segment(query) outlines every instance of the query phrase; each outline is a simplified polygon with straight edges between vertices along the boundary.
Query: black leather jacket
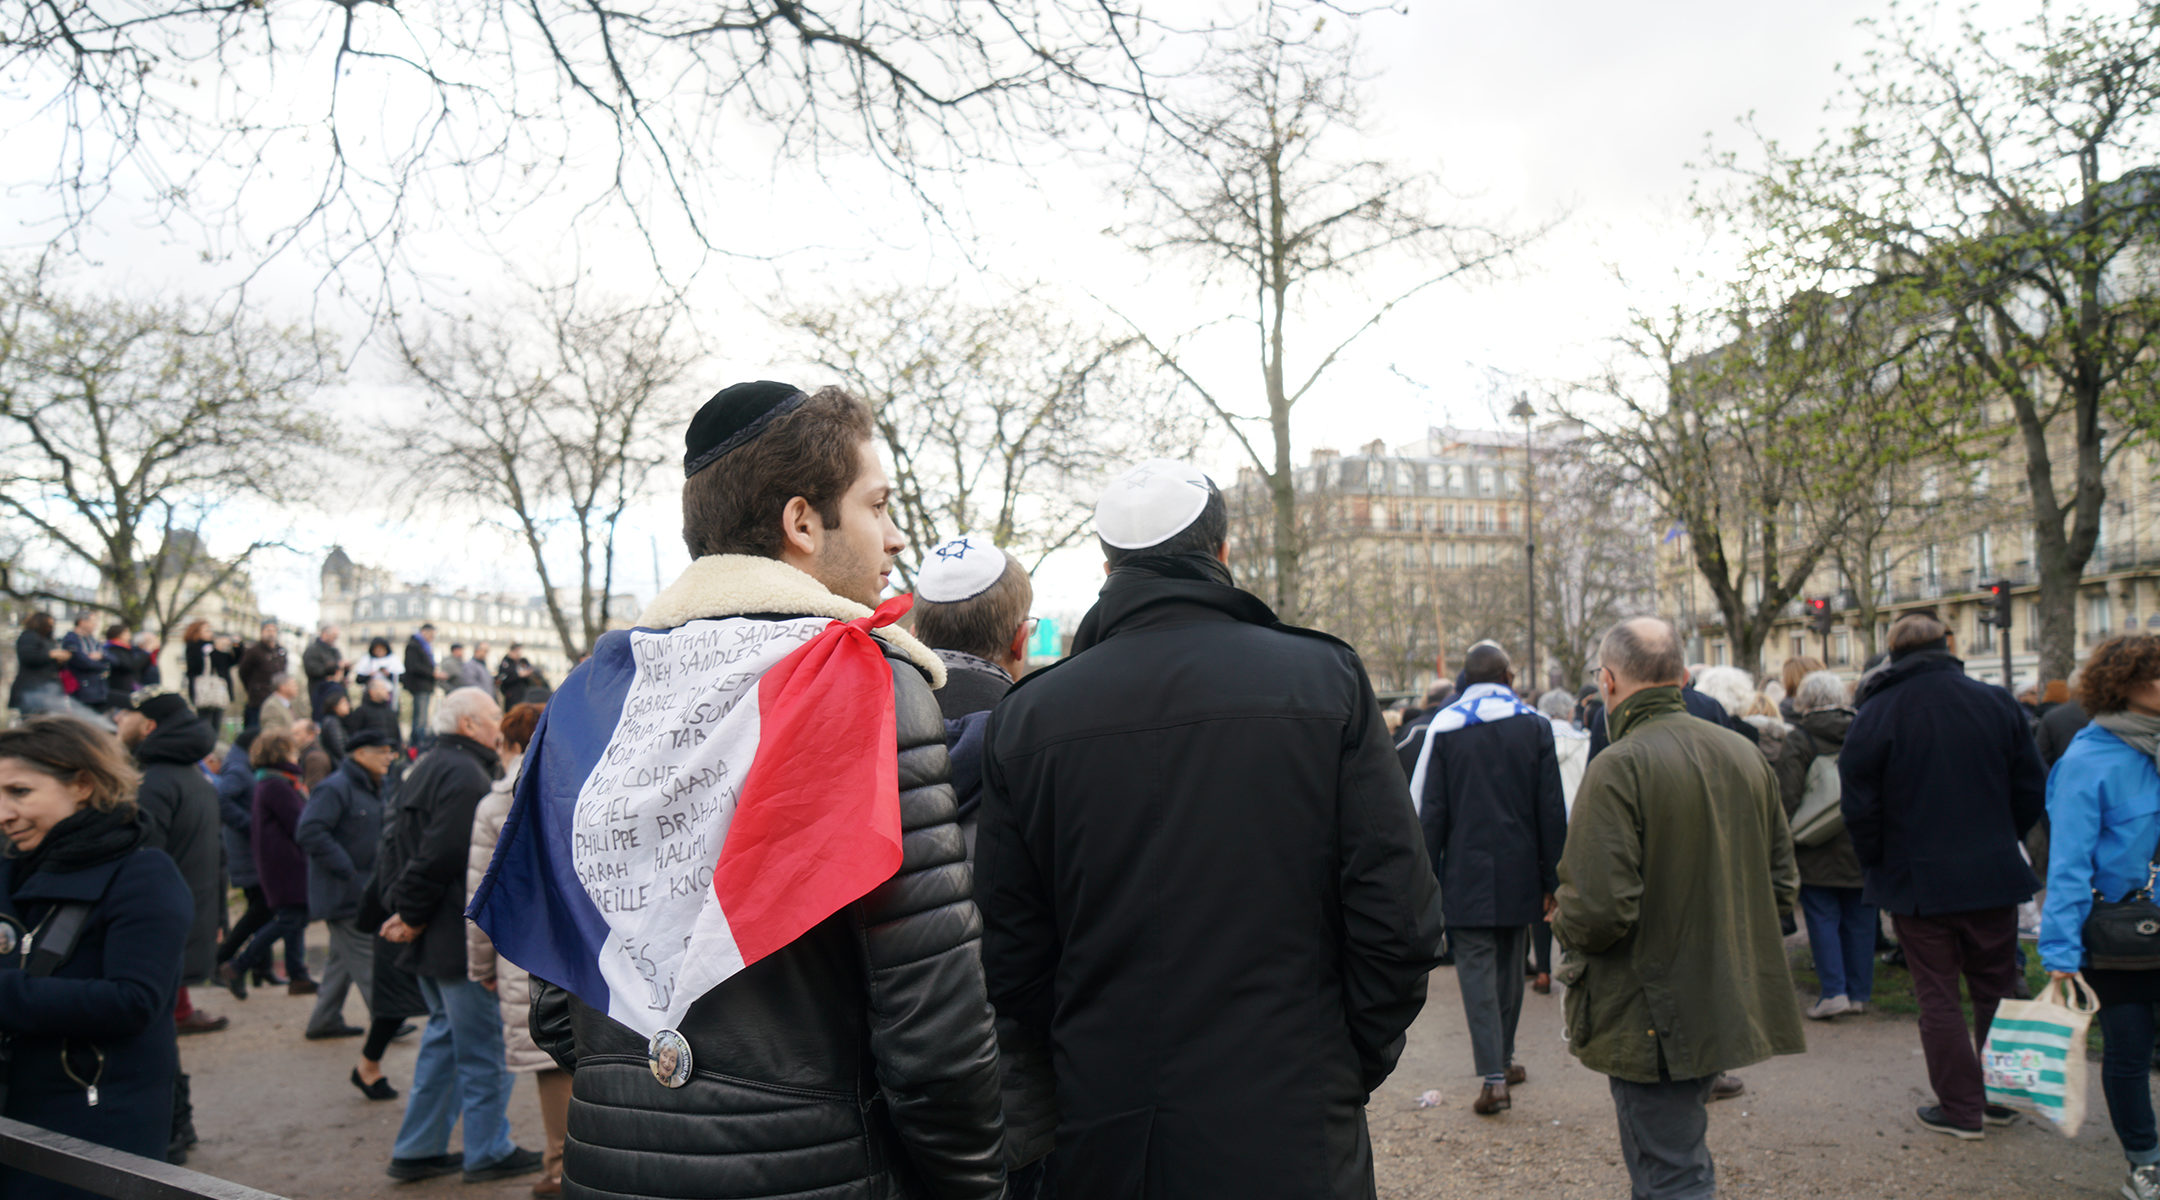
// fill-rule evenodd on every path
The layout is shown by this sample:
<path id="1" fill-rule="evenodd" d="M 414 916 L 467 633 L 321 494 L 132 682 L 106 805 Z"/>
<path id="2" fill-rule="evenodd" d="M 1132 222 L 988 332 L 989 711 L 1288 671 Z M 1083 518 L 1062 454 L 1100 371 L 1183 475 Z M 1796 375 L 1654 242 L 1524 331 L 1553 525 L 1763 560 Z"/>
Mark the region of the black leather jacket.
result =
<path id="1" fill-rule="evenodd" d="M 784 949 L 748 967 L 694 1004 L 679 1026 L 692 1048 L 694 1077 L 679 1090 L 659 1086 L 649 1071 L 645 1039 L 558 988 L 536 983 L 531 1028 L 535 1040 L 575 1075 L 563 1174 L 565 1197 L 817 1197 L 821 1200 L 999 1197 L 1004 1187 L 997 1052 L 979 957 L 981 926 L 950 784 L 942 716 L 922 674 L 888 648 L 894 672 L 904 862 L 897 876 Z"/>

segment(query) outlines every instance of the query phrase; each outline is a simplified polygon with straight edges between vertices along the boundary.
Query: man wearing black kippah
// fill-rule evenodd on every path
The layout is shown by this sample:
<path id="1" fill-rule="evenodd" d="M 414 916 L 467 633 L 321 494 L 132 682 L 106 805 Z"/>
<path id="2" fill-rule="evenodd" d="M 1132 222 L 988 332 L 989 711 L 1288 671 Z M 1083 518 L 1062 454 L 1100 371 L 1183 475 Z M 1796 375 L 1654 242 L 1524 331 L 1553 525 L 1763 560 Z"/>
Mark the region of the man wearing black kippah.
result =
<path id="1" fill-rule="evenodd" d="M 941 660 L 894 624 L 907 600 L 880 601 L 903 541 L 889 513 L 891 486 L 875 452 L 873 414 L 848 392 L 758 381 L 723 389 L 696 414 L 686 436 L 683 537 L 694 560 L 628 631 L 609 632 L 555 693 L 530 745 L 501 843 L 468 913 L 506 958 L 534 974 L 533 1038 L 574 1075 L 562 1191 L 566 1197 L 687 1196 L 994 1199 L 1005 1192 L 996 1045 L 978 951 L 980 932 L 934 688 L 946 682 Z"/>

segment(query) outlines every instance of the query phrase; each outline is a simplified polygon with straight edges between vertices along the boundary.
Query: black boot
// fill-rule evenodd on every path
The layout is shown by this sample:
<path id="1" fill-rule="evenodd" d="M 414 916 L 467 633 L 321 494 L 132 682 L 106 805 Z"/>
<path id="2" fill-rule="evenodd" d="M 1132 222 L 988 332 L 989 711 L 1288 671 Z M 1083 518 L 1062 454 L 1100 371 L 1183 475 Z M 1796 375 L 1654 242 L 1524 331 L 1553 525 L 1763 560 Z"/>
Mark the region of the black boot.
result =
<path id="1" fill-rule="evenodd" d="M 183 1072 L 175 1075 L 172 1133 L 168 1144 L 167 1161 L 175 1165 L 184 1165 L 190 1147 L 200 1141 L 193 1126 L 190 1081 L 189 1076 Z"/>

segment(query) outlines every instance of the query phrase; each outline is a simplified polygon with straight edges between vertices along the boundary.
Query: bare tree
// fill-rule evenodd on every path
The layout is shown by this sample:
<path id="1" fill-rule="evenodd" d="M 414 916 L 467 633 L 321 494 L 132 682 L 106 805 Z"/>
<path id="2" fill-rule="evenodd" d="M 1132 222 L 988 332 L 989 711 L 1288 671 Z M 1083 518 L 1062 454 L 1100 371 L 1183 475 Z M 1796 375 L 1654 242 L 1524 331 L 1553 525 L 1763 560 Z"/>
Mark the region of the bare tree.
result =
<path id="1" fill-rule="evenodd" d="M 331 361 L 328 346 L 305 334 L 187 300 L 147 303 L 76 294 L 38 268 L 0 267 L 0 509 L 22 532 L 22 551 L 0 565 L 0 590 L 19 600 L 67 603 L 109 612 L 131 628 L 153 630 L 164 638 L 207 597 L 233 580 L 262 550 L 282 543 L 261 533 L 231 555 L 213 559 L 202 534 L 206 520 L 233 503 L 285 504 L 305 496 L 331 432 L 309 407 Z M 101 579 L 105 598 L 61 593 L 49 581 L 62 572 Z M 36 557 L 56 564 L 46 571 L 24 569 Z"/>
<path id="2" fill-rule="evenodd" d="M 723 220 L 724 203 L 759 157 L 868 156 L 928 198 L 925 181 L 969 162 L 1014 157 L 1029 133 L 1066 129 L 1089 106 L 1153 104 L 1145 56 L 1168 33 L 1130 4 L 1071 0 L 889 0 L 853 5 L 782 0 L 664 0 L 628 6 L 529 0 L 447 0 L 409 8 L 382 0 L 305 5 L 165 0 L 70 0 L 10 5 L 0 20 L 0 69 L 62 134 L 49 181 L 72 227 L 117 192 L 150 192 L 173 222 L 201 222 L 212 246 L 230 239 L 270 258 L 295 249 L 321 257 L 349 289 L 380 287 L 366 272 L 418 275 L 426 265 L 408 261 L 412 236 L 448 217 L 468 235 L 491 236 L 539 195 L 565 198 L 564 213 L 621 220 L 647 238 L 655 267 L 675 279 L 707 254 L 752 251 Z M 291 193 L 267 182 L 299 178 Z"/>
<path id="3" fill-rule="evenodd" d="M 660 431 L 679 427 L 681 402 L 674 387 L 696 359 L 675 328 L 675 306 L 639 307 L 595 301 L 567 288 L 535 288 L 525 305 L 412 334 L 402 346 L 407 374 L 423 391 L 425 401 L 416 417 L 396 431 L 401 460 L 410 464 L 411 499 L 448 501 L 470 507 L 517 538 L 531 555 L 554 629 L 573 663 L 609 628 L 617 558 L 617 527 L 628 506 L 647 494 L 650 471 L 666 457 Z M 559 566 L 566 538 L 575 563 L 574 577 L 565 580 Z"/>
<path id="4" fill-rule="evenodd" d="M 1562 447 L 1540 464 L 1537 527 L 1536 592 L 1542 651 L 1571 688 L 1580 686 L 1599 639 L 1616 621 L 1648 610 L 1653 592 L 1655 506 L 1613 463 L 1597 461 L 1587 443 Z M 1525 694 L 1543 692 L 1543 680 L 1523 680 Z"/>
<path id="5" fill-rule="evenodd" d="M 1898 296 L 1909 314 L 1907 337 L 1934 365 L 1932 385 L 1963 420 L 2008 430 L 2022 452 L 2035 542 L 2041 676 L 2060 679 L 2074 663 L 2074 597 L 2100 536 L 2107 467 L 2156 425 L 2160 377 L 2160 301 L 2151 270 L 2160 242 L 2160 178 L 2150 165 L 2155 116 L 2160 114 L 2160 27 L 2149 12 L 2062 14 L 2044 5 L 2017 28 L 1990 32 L 1962 14 L 1952 34 L 1938 36 L 1934 9 L 1896 10 L 1876 25 L 1877 44 L 1852 74 L 1833 128 L 1812 151 L 1797 155 L 1764 138 L 1753 153 L 1722 157 L 1749 185 L 1746 207 L 1728 213 L 1755 239 L 1764 260 L 1799 264 L 1839 286 L 1866 286 Z"/>
<path id="6" fill-rule="evenodd" d="M 860 294 L 784 313 L 781 323 L 802 337 L 811 360 L 872 405 L 893 468 L 898 510 L 913 553 L 899 565 L 907 580 L 929 546 L 964 532 L 983 532 L 1001 546 L 1039 559 L 1087 535 L 1099 484 L 1114 469 L 1139 458 L 1191 454 L 1204 427 L 1133 336 L 1109 336 L 1025 292 L 992 303 L 974 302 L 947 287 Z"/>
<path id="7" fill-rule="evenodd" d="M 1409 298 L 1445 283 L 1475 278 L 1521 247 L 1526 237 L 1435 213 L 1426 199 L 1433 180 L 1357 154 L 1362 100 L 1354 40 L 1295 10 L 1269 3 L 1253 21 L 1238 46 L 1218 55 L 1197 86 L 1198 96 L 1165 119 L 1161 152 L 1127 188 L 1148 212 L 1121 232 L 1142 255 L 1184 260 L 1196 266 L 1204 283 L 1223 285 L 1253 305 L 1236 322 L 1249 323 L 1266 412 L 1251 414 L 1242 400 L 1253 388 L 1200 378 L 1183 351 L 1190 338 L 1143 334 L 1150 350 L 1196 392 L 1264 478 L 1274 501 L 1271 540 L 1273 603 L 1284 620 L 1300 620 L 1302 571 L 1291 446 L 1292 411 L 1357 342 Z M 1345 327 L 1323 332 L 1305 314 L 1315 295 L 1356 297 L 1358 283 L 1393 261 L 1415 265 L 1416 279 L 1380 298 Z"/>

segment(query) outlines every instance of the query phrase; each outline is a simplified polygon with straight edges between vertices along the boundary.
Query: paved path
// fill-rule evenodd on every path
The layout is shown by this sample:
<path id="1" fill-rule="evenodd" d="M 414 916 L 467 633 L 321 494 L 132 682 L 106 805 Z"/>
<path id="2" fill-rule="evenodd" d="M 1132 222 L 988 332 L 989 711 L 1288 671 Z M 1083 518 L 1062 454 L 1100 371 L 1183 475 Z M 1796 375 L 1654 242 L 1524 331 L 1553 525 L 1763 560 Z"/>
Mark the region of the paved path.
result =
<path id="1" fill-rule="evenodd" d="M 2115 1196 L 2123 1169 L 2091 1063 L 2089 1117 L 2077 1139 L 2067 1141 L 2046 1127 L 2025 1122 L 1971 1144 L 1924 1131 L 1910 1115 L 1929 1095 L 1912 1017 L 1868 1017 L 1809 1027 L 1811 1053 L 1746 1069 L 1748 1095 L 1714 1106 L 1711 1139 L 1725 1197 L 1919 1198 L 2097 1200 Z M 1573 1063 L 1561 1042 L 1559 997 L 1528 996 L 1519 1057 L 1531 1075 L 1508 1114 L 1482 1119 L 1468 1110 L 1476 1088 L 1452 970 L 1441 970 L 1398 1072 L 1373 1100 L 1370 1119 L 1382 1197 L 1392 1200 L 1625 1200 L 1627 1189 L 1605 1080 Z M 234 1018 L 229 1031 L 183 1039 L 182 1057 L 193 1078 L 201 1142 L 189 1166 L 297 1200 L 335 1197 L 524 1196 L 531 1180 L 467 1187 L 455 1178 L 398 1186 L 382 1175 L 403 1102 L 369 1103 L 346 1081 L 358 1041 L 306 1042 L 299 1036 L 311 1000 L 257 990 L 242 1004 L 219 991 L 197 990 L 197 1002 Z M 520 1145 L 540 1145 L 539 1115 L 531 1082 L 519 1079 L 511 1111 Z M 401 1091 L 408 1084 L 417 1037 L 392 1047 L 385 1068 Z M 1418 1110 L 1415 1097 L 1431 1087 L 1444 1094 L 1439 1107 Z M 354 999 L 347 1016 L 357 1022 L 364 1015 Z"/>

